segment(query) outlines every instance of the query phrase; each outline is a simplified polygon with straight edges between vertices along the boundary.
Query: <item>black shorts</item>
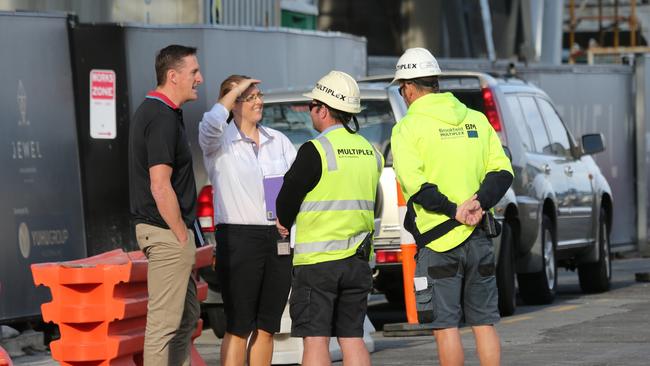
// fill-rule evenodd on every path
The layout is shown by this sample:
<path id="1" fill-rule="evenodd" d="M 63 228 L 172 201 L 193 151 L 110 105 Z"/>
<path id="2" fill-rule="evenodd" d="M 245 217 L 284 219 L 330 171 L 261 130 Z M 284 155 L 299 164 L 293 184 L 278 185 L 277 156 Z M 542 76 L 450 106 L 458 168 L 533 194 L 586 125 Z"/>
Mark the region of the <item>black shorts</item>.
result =
<path id="1" fill-rule="evenodd" d="M 292 322 L 291 336 L 296 337 L 319 336 L 354 337 L 363 337 L 363 325 L 367 310 L 367 297 L 371 289 L 372 281 L 371 270 L 367 261 L 355 256 L 346 259 L 331 261 L 310 265 L 295 266 L 293 270 L 294 275 L 290 300 L 290 311 Z"/>
<path id="2" fill-rule="evenodd" d="M 255 329 L 260 329 L 274 334 L 280 330 L 281 317 L 286 304 L 291 283 L 292 255 L 278 256 L 277 251 L 277 242 L 279 235 L 275 226 L 240 225 L 219 224 L 215 233 L 217 243 L 216 264 L 223 295 L 227 332 L 239 336 L 246 336 Z"/>

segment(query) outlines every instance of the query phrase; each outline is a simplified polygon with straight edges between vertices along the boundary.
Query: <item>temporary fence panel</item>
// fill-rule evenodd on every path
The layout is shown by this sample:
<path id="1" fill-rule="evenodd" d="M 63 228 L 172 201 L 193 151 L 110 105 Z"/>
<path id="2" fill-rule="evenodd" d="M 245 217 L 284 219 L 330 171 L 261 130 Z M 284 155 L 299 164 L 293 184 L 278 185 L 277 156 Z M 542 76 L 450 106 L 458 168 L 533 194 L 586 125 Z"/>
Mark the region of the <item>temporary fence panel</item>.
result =
<path id="1" fill-rule="evenodd" d="M 77 114 L 77 127 L 80 157 L 87 245 L 88 256 L 119 248 L 130 250 L 138 249 L 132 234 L 133 229 L 129 212 L 128 155 L 128 144 L 129 122 L 132 112 L 129 108 L 128 102 L 127 75 L 124 40 L 124 28 L 118 25 L 102 24 L 98 25 L 76 24 L 70 28 L 72 53 L 73 72 Z"/>
<path id="2" fill-rule="evenodd" d="M 650 162 L 650 55 L 645 54 L 637 56 L 636 60 L 635 75 L 636 91 L 633 95 L 636 103 L 636 129 L 635 133 L 636 151 L 636 157 L 635 162 L 637 171 L 636 182 L 636 187 L 637 201 L 645 210 L 638 209 L 638 216 L 639 225 L 637 229 L 639 240 L 639 250 L 644 254 L 650 254 L 650 244 L 648 241 L 648 233 L 650 230 L 650 219 L 648 214 L 650 211 L 650 203 L 648 199 L 650 196 L 650 185 L 648 181 Z"/>
<path id="3" fill-rule="evenodd" d="M 63 261 L 84 257 L 86 253 L 83 217 L 71 68 L 66 17 L 9 13 L 0 13 L 0 49 L 5 50 L 0 60 L 0 123 L 2 130 L 0 141 L 6 152 L 0 155 L 0 241 L 0 321 L 30 317 L 40 314 L 40 304 L 49 298 L 47 290 L 33 285 L 29 266 L 34 263 Z"/>

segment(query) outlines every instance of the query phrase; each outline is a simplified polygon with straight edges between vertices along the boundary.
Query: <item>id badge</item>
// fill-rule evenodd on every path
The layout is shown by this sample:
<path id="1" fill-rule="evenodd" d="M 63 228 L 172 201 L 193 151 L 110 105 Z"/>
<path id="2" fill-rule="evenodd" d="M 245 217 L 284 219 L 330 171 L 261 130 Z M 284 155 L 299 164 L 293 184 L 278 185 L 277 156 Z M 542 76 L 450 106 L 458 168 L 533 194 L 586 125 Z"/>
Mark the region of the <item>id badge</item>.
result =
<path id="1" fill-rule="evenodd" d="M 414 283 L 415 291 L 420 291 L 426 289 L 428 286 L 428 282 L 427 277 L 415 277 L 414 279 Z"/>
<path id="2" fill-rule="evenodd" d="M 287 241 L 278 241 L 277 244 L 277 254 L 280 256 L 290 255 L 290 243 Z"/>

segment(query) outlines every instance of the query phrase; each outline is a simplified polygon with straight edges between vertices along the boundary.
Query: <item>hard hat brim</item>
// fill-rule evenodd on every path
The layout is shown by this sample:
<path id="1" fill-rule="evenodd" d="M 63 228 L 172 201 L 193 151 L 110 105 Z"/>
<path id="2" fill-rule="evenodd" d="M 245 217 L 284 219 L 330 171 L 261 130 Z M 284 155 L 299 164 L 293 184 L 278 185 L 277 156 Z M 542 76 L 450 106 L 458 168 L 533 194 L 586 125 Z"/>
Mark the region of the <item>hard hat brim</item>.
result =
<path id="1" fill-rule="evenodd" d="M 326 103 L 320 99 L 316 96 L 315 96 L 313 92 L 308 92 L 301 95 L 305 97 L 314 100 L 316 100 L 332 108 L 348 113 L 356 114 L 361 112 L 366 109 L 366 107 L 360 106 L 360 108 L 351 110 L 337 109 L 336 106 L 332 106 Z"/>

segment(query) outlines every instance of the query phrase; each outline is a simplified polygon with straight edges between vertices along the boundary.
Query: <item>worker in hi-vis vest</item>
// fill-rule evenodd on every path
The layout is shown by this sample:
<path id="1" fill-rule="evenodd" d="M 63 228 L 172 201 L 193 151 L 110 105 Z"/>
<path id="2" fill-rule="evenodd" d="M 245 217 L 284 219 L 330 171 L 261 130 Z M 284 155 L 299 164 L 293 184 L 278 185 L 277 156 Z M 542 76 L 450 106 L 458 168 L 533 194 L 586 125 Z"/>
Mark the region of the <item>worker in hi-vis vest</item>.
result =
<path id="1" fill-rule="evenodd" d="M 382 155 L 363 137 L 358 134 L 359 126 L 355 115 L 361 111 L 359 88 L 354 79 L 344 72 L 332 71 L 318 81 L 314 89 L 304 96 L 312 99 L 309 108 L 313 126 L 320 134 L 300 147 L 295 161 L 284 177 L 284 182 L 276 202 L 278 225 L 281 235 L 288 235 L 287 229 L 296 223 L 292 233 L 294 275 L 289 303 L 292 325 L 291 336 L 303 338 L 304 350 L 302 364 L 321 364 L 330 359 L 329 342 L 331 336 L 336 336 L 343 352 L 343 364 L 370 365 L 370 357 L 363 341 L 363 325 L 367 308 L 367 299 L 372 283 L 371 270 L 368 263 L 372 250 L 375 198 L 380 175 L 384 164 Z"/>
<path id="2" fill-rule="evenodd" d="M 440 93 L 438 79 L 441 71 L 436 60 L 429 51 L 423 48 L 410 48 L 398 59 L 394 81 L 399 84 L 399 91 L 408 107 L 405 117 L 393 128 L 391 142 L 394 169 L 407 203 L 407 213 L 404 225 L 414 236 L 418 249 L 414 283 L 419 322 L 433 324 L 440 365 L 463 365 L 464 357 L 458 326 L 463 316 L 466 324 L 471 326 L 476 340 L 477 352 L 482 365 L 498 365 L 500 361 L 500 340 L 493 325 L 500 319 L 495 273 L 495 260 L 493 244 L 488 235 L 495 236 L 494 220 L 489 211 L 505 194 L 513 180 L 513 171 L 496 132 L 482 113 L 468 108 L 450 93 Z"/>

